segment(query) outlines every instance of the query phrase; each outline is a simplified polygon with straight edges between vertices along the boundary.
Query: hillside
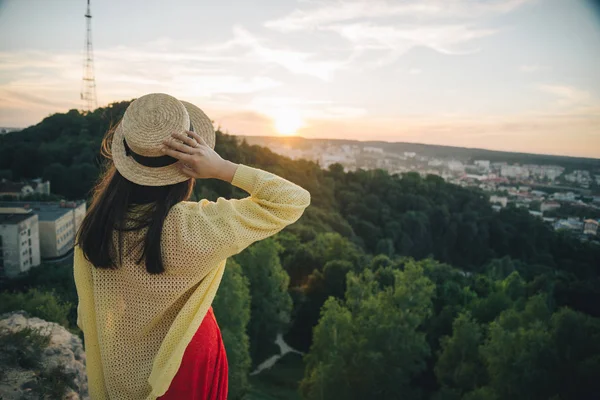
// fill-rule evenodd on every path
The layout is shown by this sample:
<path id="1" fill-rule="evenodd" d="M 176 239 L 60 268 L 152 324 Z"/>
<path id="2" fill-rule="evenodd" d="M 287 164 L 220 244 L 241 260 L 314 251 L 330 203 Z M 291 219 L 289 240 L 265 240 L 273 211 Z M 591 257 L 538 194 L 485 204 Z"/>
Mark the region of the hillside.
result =
<path id="1" fill-rule="evenodd" d="M 539 154 L 498 151 L 482 149 L 402 142 L 345 140 L 341 139 L 317 139 L 294 136 L 242 136 L 249 143 L 267 147 L 272 143 L 289 145 L 294 148 L 307 149 L 313 146 L 338 145 L 357 145 L 361 147 L 376 147 L 381 148 L 386 152 L 401 154 L 405 152 L 412 152 L 429 157 L 447 159 L 454 159 L 463 161 L 486 160 L 493 162 L 504 162 L 522 164 L 556 165 L 564 167 L 569 170 L 576 169 L 590 169 L 600 173 L 600 159 Z"/>

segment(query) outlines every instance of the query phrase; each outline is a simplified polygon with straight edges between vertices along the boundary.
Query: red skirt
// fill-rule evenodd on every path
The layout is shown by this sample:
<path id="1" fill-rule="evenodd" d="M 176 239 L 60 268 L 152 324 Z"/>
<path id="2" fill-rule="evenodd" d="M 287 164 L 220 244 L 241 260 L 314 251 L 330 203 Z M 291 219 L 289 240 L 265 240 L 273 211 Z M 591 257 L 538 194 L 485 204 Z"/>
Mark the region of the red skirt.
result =
<path id="1" fill-rule="evenodd" d="M 226 400 L 228 391 L 228 364 L 220 330 L 216 320 L 211 306 L 201 324 L 186 349 L 179 369 L 165 394 L 158 399 L 163 400 L 184 400 L 188 399 L 203 400 Z"/>

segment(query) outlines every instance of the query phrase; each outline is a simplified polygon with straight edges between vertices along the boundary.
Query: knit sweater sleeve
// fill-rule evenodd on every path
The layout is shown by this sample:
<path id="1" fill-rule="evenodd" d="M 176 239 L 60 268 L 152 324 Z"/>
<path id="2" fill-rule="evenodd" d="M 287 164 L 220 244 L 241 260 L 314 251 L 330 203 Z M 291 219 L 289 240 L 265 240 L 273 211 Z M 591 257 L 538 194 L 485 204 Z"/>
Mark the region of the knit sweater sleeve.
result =
<path id="1" fill-rule="evenodd" d="M 196 250 L 198 255 L 205 260 L 220 261 L 240 252 L 253 243 L 273 235 L 299 219 L 311 201 L 310 193 L 302 187 L 272 173 L 239 163 L 231 183 L 249 193 L 247 197 L 240 199 L 226 199 L 220 196 L 215 202 L 204 199 L 196 203 L 188 202 L 184 217 L 185 221 L 179 226 L 181 238 L 191 238 L 186 241 L 190 251 Z"/>

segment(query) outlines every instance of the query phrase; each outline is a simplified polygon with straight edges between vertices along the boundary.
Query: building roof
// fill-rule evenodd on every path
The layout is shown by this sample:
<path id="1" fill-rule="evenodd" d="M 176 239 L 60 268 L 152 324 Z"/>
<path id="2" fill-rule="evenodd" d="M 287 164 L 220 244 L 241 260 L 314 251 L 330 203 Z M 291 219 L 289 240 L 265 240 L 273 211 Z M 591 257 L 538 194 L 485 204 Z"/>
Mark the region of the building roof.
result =
<path id="1" fill-rule="evenodd" d="M 4 213 L 0 208 L 0 225 L 15 225 L 20 223 L 30 218 L 35 216 L 37 214 L 31 213 Z"/>
<path id="2" fill-rule="evenodd" d="M 62 207 L 60 202 L 44 202 L 22 201 L 0 201 L 0 207 L 23 207 L 28 206 L 34 213 L 38 215 L 40 221 L 55 221 L 72 210 L 85 202 L 83 199 L 75 202 L 66 202 Z"/>

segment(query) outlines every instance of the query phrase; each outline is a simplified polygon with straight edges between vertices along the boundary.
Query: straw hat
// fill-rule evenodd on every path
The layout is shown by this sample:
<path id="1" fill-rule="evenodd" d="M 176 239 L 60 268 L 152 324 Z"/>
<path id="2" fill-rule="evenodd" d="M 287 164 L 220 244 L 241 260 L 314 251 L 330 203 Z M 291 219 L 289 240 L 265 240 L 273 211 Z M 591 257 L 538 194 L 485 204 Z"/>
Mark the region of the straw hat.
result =
<path id="1" fill-rule="evenodd" d="M 160 148 L 163 140 L 175 132 L 193 131 L 202 137 L 210 147 L 214 149 L 215 143 L 215 132 L 211 121 L 199 108 L 192 104 L 162 93 L 151 93 L 143 96 L 135 100 L 128 106 L 122 119 L 115 131 L 112 143 L 112 157 L 116 168 L 125 178 L 137 184 L 149 186 L 159 186 L 175 184 L 191 178 L 179 170 L 175 164 L 178 160 L 161 152 Z"/>

